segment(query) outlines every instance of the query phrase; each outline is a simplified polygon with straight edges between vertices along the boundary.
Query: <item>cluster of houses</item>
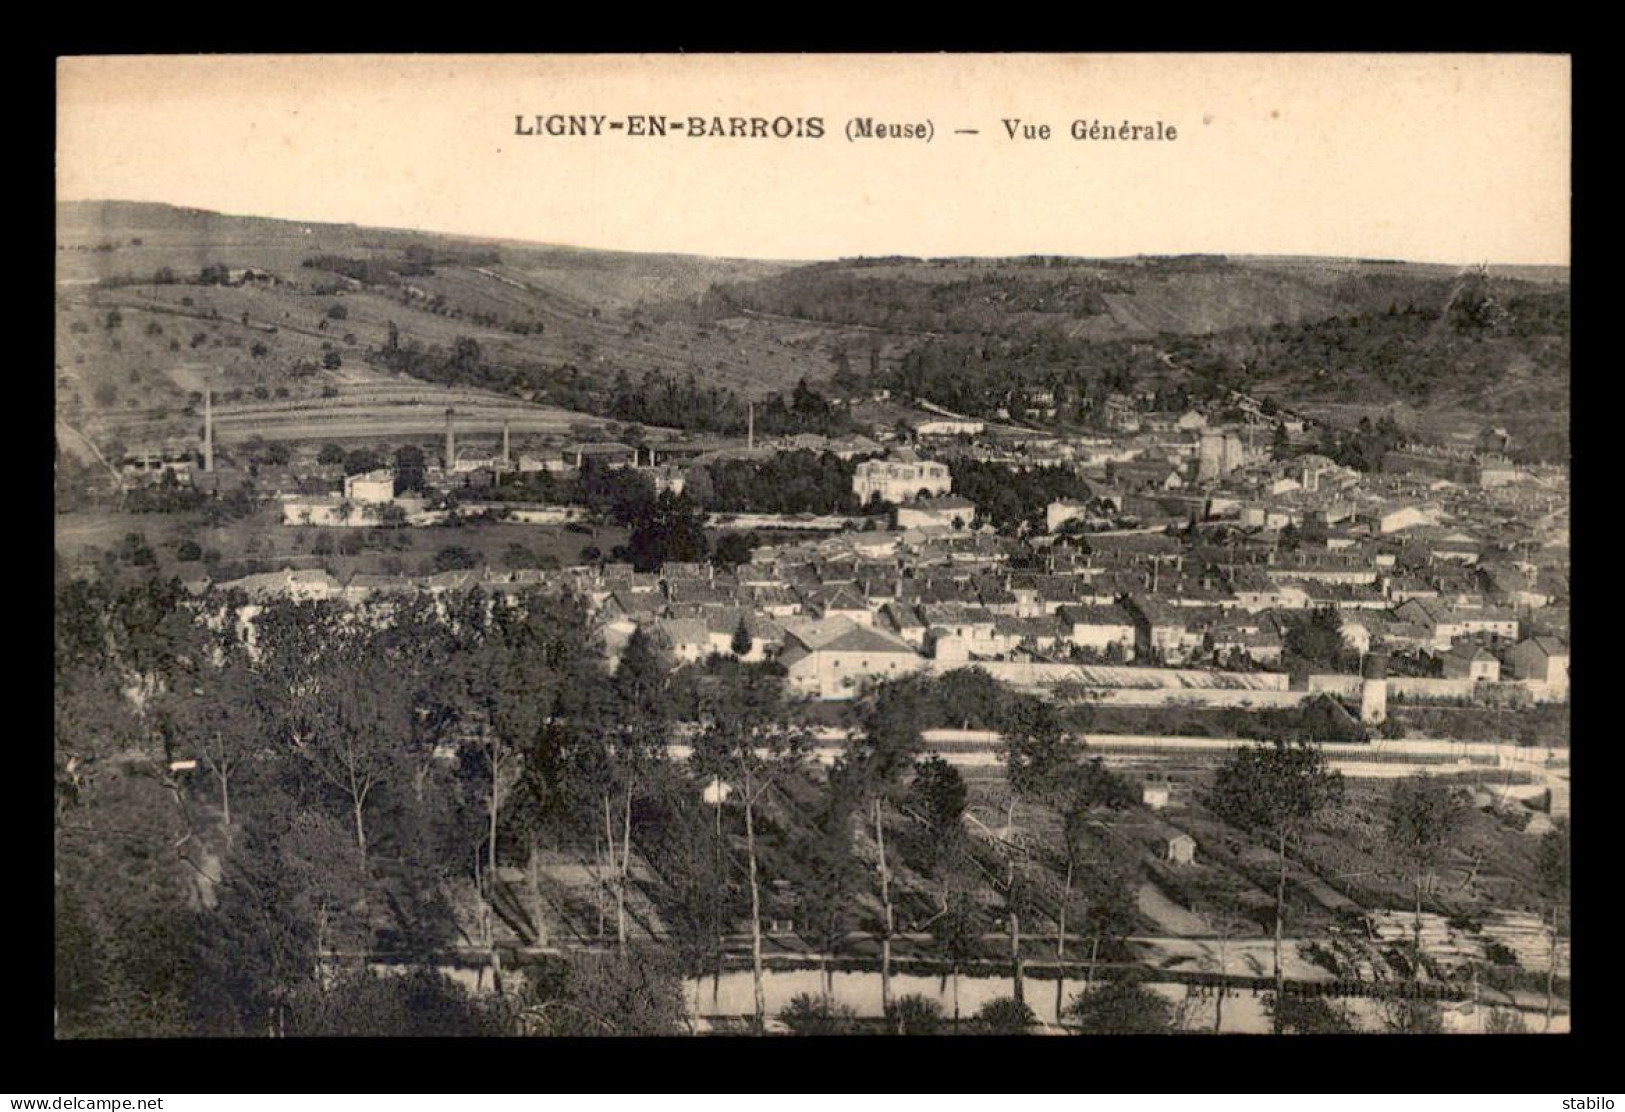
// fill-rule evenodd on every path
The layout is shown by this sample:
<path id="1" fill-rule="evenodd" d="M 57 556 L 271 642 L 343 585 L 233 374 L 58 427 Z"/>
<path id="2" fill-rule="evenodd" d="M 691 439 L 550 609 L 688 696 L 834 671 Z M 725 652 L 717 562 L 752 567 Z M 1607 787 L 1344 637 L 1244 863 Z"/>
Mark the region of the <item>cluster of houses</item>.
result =
<path id="1" fill-rule="evenodd" d="M 749 562 L 733 568 L 669 563 L 653 574 L 615 563 L 523 572 L 461 571 L 416 578 L 356 575 L 343 584 L 322 572 L 283 572 L 230 584 L 248 592 L 361 600 L 395 591 L 483 589 L 498 597 L 542 586 L 570 586 L 592 601 L 612 655 L 639 626 L 653 633 L 679 663 L 721 654 L 782 662 L 796 690 L 824 698 L 850 697 L 866 682 L 925 668 L 985 661 L 1083 662 L 1250 671 L 1281 667 L 1291 615 L 1319 608 L 1338 611 L 1342 639 L 1351 651 L 1437 659 L 1442 677 L 1488 682 L 1528 681 L 1549 698 L 1567 695 L 1567 649 L 1553 629 L 1566 629 L 1566 586 L 1493 558 L 1466 562 L 1431 533 L 1399 538 L 1373 532 L 1284 550 L 1277 536 L 1156 531 L 1090 534 L 1080 542 L 1008 537 L 939 520 L 758 548 Z M 964 502 L 942 495 L 900 503 L 900 509 Z M 351 491 L 360 497 L 373 480 L 358 475 Z"/>
<path id="2" fill-rule="evenodd" d="M 594 601 L 611 651 L 640 625 L 656 633 L 679 662 L 727 653 L 783 662 L 798 689 L 830 699 L 852 694 L 865 682 L 940 663 L 983 661 L 1085 662 L 1256 671 L 1281 667 L 1294 614 L 1334 610 L 1348 651 L 1408 659 L 1411 674 L 1482 683 L 1523 682 L 1554 698 L 1567 696 L 1567 479 L 1560 474 L 1484 478 L 1499 457 L 1419 450 L 1391 454 L 1393 466 L 1366 475 L 1309 452 L 1277 460 L 1258 450 L 1252 430 L 1211 426 L 1200 412 L 1171 416 L 1124 434 L 1067 439 L 1038 432 L 993 437 L 978 423 L 938 410 L 917 421 L 915 446 L 883 448 L 877 439 L 805 437 L 660 450 L 608 442 L 573 444 L 542 460 L 512 453 L 506 429 L 498 452 L 458 450 L 449 413 L 440 480 L 513 470 L 638 467 L 665 489 L 681 490 L 686 468 L 722 456 L 750 458 L 797 450 L 830 451 L 857 460 L 851 487 L 860 504 L 892 506 L 888 527 L 757 549 L 749 563 L 730 569 L 669 564 L 655 575 L 612 564 L 523 573 L 458 572 L 418 579 L 357 576 L 345 583 L 322 581 L 323 573 L 286 573 L 285 590 L 353 600 L 404 589 L 446 590 L 479 585 L 498 595 L 547 584 L 570 584 Z M 1068 466 L 1087 482 L 1090 496 L 1049 504 L 1042 533 L 1000 536 L 981 522 L 975 503 L 953 492 L 953 459 L 998 459 L 1010 467 Z M 394 475 L 384 469 L 345 477 L 342 493 L 284 499 L 284 522 L 313 525 L 376 524 L 391 512 L 408 523 L 424 515 L 421 501 L 396 496 Z M 276 590 L 276 576 L 243 586 Z"/>

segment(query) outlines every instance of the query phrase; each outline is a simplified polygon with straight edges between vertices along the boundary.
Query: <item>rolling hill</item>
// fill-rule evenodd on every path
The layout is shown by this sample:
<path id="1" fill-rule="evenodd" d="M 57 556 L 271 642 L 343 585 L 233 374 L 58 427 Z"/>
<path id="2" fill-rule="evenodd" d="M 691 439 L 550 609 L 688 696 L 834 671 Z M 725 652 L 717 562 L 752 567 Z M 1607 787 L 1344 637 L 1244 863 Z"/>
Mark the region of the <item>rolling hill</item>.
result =
<path id="1" fill-rule="evenodd" d="M 1281 397 L 1337 404 L 1419 400 L 1380 382 L 1357 397 L 1328 393 L 1283 327 L 1311 331 L 1325 321 L 1368 321 L 1398 310 L 1437 315 L 1448 309 L 1461 276 L 1454 268 L 1389 261 L 1193 256 L 1171 258 L 865 259 L 804 263 L 625 253 L 386 229 L 227 215 L 152 203 L 64 202 L 56 210 L 58 416 L 94 440 L 175 434 L 194 426 L 201 390 L 212 386 L 224 429 L 249 425 L 256 411 L 232 407 L 271 403 L 360 437 L 368 427 L 356 415 L 425 379 L 465 393 L 462 405 L 534 406 L 523 426 L 542 432 L 565 428 L 572 410 L 612 416 L 614 384 L 656 375 L 691 399 L 733 405 L 844 376 L 835 389 L 887 383 L 887 374 L 923 349 L 946 342 L 1021 351 L 1035 343 L 1059 345 L 1071 372 L 1091 374 L 1115 362 L 1118 345 L 1151 345 L 1169 367 L 1172 352 L 1224 358 L 1256 350 L 1266 336 Z M 1566 397 L 1566 351 L 1527 350 L 1512 336 L 1485 365 L 1483 389 L 1420 399 L 1426 406 L 1549 417 L 1556 392 Z M 1566 295 L 1566 268 L 1491 269 L 1490 280 L 1505 297 Z M 390 428 L 419 428 L 392 403 Z M 299 432 L 300 420 L 280 417 L 266 428 Z M 425 400 L 424 421 L 444 412 Z M 1551 388 L 1560 362 L 1562 391 Z"/>

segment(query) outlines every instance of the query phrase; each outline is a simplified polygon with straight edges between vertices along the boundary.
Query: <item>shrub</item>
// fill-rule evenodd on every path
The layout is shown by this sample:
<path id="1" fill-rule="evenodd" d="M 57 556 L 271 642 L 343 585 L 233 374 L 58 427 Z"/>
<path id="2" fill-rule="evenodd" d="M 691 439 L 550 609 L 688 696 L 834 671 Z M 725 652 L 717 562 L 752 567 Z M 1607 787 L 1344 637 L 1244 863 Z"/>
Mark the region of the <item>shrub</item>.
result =
<path id="1" fill-rule="evenodd" d="M 117 557 L 121 562 L 138 567 L 153 566 L 156 562 L 156 556 L 143 534 L 133 532 L 126 534 L 117 551 Z"/>
<path id="2" fill-rule="evenodd" d="M 794 1036 L 825 1036 L 850 1034 L 857 1016 L 855 1011 L 849 1007 L 832 1003 L 822 998 L 803 993 L 793 998 L 779 1014 L 779 1018 Z"/>
<path id="3" fill-rule="evenodd" d="M 1290 995 L 1285 996 L 1277 1008 L 1273 994 L 1266 995 L 1265 1010 L 1278 1021 L 1282 1034 L 1344 1034 L 1357 1032 L 1358 1028 L 1352 1016 L 1345 1008 L 1323 999 Z"/>
<path id="4" fill-rule="evenodd" d="M 917 994 L 909 994 L 895 1000 L 887 1011 L 887 1031 L 904 1035 L 934 1035 L 940 1032 L 943 1023 L 942 1008 L 936 1001 Z"/>
<path id="5" fill-rule="evenodd" d="M 980 1033 L 996 1035 L 1023 1035 L 1039 1023 L 1030 1006 L 1013 998 L 1005 997 L 989 1001 L 980 1008 L 972 1020 L 973 1028 Z"/>
<path id="6" fill-rule="evenodd" d="M 1101 985 L 1073 997 L 1065 1011 L 1066 1018 L 1082 1033 L 1097 1034 L 1170 1034 L 1173 1027 L 1173 1007 L 1169 1002 L 1149 989 L 1130 981 L 1120 980 Z"/>
<path id="7" fill-rule="evenodd" d="M 509 545 L 504 553 L 504 564 L 511 569 L 527 569 L 539 567 L 540 563 L 537 554 L 524 545 L 516 542 Z"/>
<path id="8" fill-rule="evenodd" d="M 481 564 L 479 554 L 463 546 L 445 546 L 438 551 L 433 558 L 433 568 L 435 572 L 443 572 L 476 568 Z"/>

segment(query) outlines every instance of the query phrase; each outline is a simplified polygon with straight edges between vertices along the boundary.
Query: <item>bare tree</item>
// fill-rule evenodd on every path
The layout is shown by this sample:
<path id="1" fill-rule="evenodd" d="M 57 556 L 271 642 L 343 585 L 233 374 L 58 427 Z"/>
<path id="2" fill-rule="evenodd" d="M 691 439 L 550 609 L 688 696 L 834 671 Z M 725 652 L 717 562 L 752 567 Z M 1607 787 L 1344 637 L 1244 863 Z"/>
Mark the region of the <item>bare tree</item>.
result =
<path id="1" fill-rule="evenodd" d="M 762 946 L 760 869 L 756 819 L 765 796 L 799 768 L 813 741 L 810 732 L 796 721 L 792 706 L 784 700 L 781 680 L 750 667 L 728 678 L 719 689 L 709 695 L 701 709 L 701 727 L 695 743 L 695 757 L 704 775 L 715 769 L 735 788 L 744 814 L 751 915 L 751 943 L 756 1031 L 763 1031 L 766 1015 Z"/>
<path id="2" fill-rule="evenodd" d="M 241 660 L 234 660 L 218 671 L 200 674 L 184 695 L 177 709 L 177 724 L 183 746 L 191 746 L 214 781 L 218 793 L 224 842 L 229 851 L 233 840 L 232 781 L 266 739 L 263 732 L 264 717 L 259 709 L 258 681 Z"/>
<path id="3" fill-rule="evenodd" d="M 1082 750 L 1081 742 L 1067 733 L 1053 705 L 1030 697 L 1015 700 L 1008 714 L 1008 724 L 1001 735 L 1000 754 L 1005 762 L 1010 792 L 1006 817 L 1006 875 L 1004 881 L 1014 975 L 1014 999 L 1024 1003 L 1023 964 L 1021 954 L 1021 916 L 1028 902 L 1028 888 L 1024 874 L 1024 855 L 1017 853 L 1012 843 L 1015 805 L 1019 798 L 1041 803 L 1057 803 Z"/>
<path id="4" fill-rule="evenodd" d="M 1567 821 L 1561 821 L 1542 838 L 1537 857 L 1537 876 L 1541 892 L 1550 904 L 1549 953 L 1546 983 L 1545 1030 L 1550 1031 L 1554 1012 L 1556 968 L 1563 925 L 1562 916 L 1568 905 L 1570 890 L 1570 830 Z"/>
<path id="5" fill-rule="evenodd" d="M 1328 769 L 1324 754 L 1318 746 L 1277 741 L 1270 745 L 1252 745 L 1236 750 L 1218 770 L 1209 801 L 1214 810 L 1227 821 L 1275 841 L 1279 864 L 1273 950 L 1276 1000 L 1284 995 L 1284 975 L 1281 957 L 1284 919 L 1288 836 L 1297 833 L 1317 812 L 1342 800 L 1342 775 Z M 1280 1020 L 1276 1016 L 1275 1027 L 1279 1034 Z"/>
<path id="6" fill-rule="evenodd" d="M 1414 952 L 1412 978 L 1419 978 L 1423 962 L 1421 938 L 1423 897 L 1439 866 L 1460 838 L 1470 806 L 1463 794 L 1443 782 L 1425 775 L 1415 775 L 1396 781 L 1391 790 L 1387 815 L 1386 838 L 1388 850 L 1410 874 L 1414 898 L 1413 939 Z"/>
<path id="7" fill-rule="evenodd" d="M 851 776 L 860 794 L 867 796 L 877 850 L 876 868 L 882 905 L 881 964 L 883 1009 L 890 1009 L 892 1002 L 892 945 L 896 927 L 884 820 L 887 801 L 894 802 L 902 789 L 903 779 L 923 745 L 920 725 L 923 715 L 922 691 L 918 680 L 908 679 L 882 685 L 869 693 L 858 710 L 859 728 L 842 759 L 841 774 Z"/>
<path id="8" fill-rule="evenodd" d="M 402 768 L 405 744 L 411 733 L 411 704 L 398 672 L 386 658 L 364 656 L 336 663 L 305 704 L 310 732 L 301 751 L 318 777 L 341 792 L 350 810 L 359 857 L 365 867 L 368 851 L 366 818 L 368 802 L 376 787 Z"/>

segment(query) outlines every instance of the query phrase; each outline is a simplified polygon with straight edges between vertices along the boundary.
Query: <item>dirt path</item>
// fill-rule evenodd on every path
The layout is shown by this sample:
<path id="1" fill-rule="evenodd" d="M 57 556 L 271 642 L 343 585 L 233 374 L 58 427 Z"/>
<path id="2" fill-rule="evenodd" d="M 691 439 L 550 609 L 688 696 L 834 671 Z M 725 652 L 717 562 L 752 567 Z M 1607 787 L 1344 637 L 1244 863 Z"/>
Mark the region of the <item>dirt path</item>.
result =
<path id="1" fill-rule="evenodd" d="M 64 421 L 58 420 L 56 424 L 56 438 L 59 446 L 87 466 L 99 464 L 107 470 L 116 483 L 122 484 L 119 474 L 88 438 Z"/>

